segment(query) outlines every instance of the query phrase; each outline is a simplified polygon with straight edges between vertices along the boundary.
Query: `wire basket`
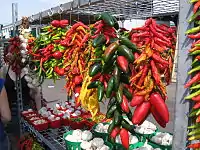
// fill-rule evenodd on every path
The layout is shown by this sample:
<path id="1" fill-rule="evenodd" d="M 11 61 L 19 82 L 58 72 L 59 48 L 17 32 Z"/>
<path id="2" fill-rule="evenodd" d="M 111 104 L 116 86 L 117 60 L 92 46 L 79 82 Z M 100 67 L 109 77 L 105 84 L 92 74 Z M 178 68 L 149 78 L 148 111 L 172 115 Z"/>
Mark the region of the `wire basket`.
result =
<path id="1" fill-rule="evenodd" d="M 105 139 L 106 142 L 109 135 L 108 133 L 104 133 L 98 132 L 95 130 L 98 124 L 94 125 L 92 128 L 92 132 L 94 136 L 94 137 L 98 137 L 104 139 Z M 110 124 L 108 123 L 103 123 L 103 125 Z"/>

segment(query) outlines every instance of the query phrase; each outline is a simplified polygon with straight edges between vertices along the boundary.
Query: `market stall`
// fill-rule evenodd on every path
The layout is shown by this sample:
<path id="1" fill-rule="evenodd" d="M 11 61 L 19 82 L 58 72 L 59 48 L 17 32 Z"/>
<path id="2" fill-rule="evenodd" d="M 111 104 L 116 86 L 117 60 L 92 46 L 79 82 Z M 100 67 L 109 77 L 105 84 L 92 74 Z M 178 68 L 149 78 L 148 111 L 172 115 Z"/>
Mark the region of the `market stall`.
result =
<path id="1" fill-rule="evenodd" d="M 73 1 L 70 6 L 69 10 L 61 10 L 66 12 L 72 10 L 69 14 L 69 20 L 62 20 L 60 15 L 60 20 L 53 20 L 49 26 L 43 27 L 39 38 L 27 37 L 26 53 L 28 64 L 25 68 L 27 71 L 26 78 L 29 87 L 37 87 L 41 85 L 44 79 L 51 79 L 55 82 L 61 78 L 66 78 L 66 94 L 69 96 L 67 100 L 50 107 L 44 106 L 38 112 L 31 109 L 21 111 L 23 127 L 30 131 L 43 143 L 52 149 L 70 149 L 74 148 L 83 149 L 91 149 L 91 147 L 98 149 L 135 149 L 145 147 L 151 149 L 172 149 L 172 134 L 163 132 L 151 122 L 145 121 L 150 113 L 159 125 L 164 128 L 169 121 L 169 112 L 166 103 L 167 99 L 166 86 L 170 84 L 175 54 L 177 29 L 163 24 L 158 24 L 156 20 L 158 16 L 177 15 L 178 11 L 178 1 L 171 2 L 163 1 L 162 8 L 160 2 L 154 1 L 143 2 L 143 1 L 132 2 L 122 1 L 117 2 L 108 0 L 92 2 Z M 186 143 L 188 118 L 180 113 L 189 111 L 189 105 L 180 103 L 186 90 L 181 87 L 186 78 L 184 74 L 188 68 L 182 69 L 178 68 L 178 84 L 176 99 L 175 125 L 173 145 L 175 149 L 181 149 L 186 147 Z M 135 28 L 129 31 L 119 27 L 117 22 L 125 19 L 145 18 L 145 25 Z M 101 114 L 99 104 L 108 102 L 107 110 L 106 114 Z M 185 61 L 182 57 L 186 55 L 179 51 L 179 55 L 178 65 L 184 65 Z M 80 17 L 83 13 L 89 21 L 82 21 Z M 79 22 L 73 22 L 72 14 L 77 16 Z M 186 30 L 181 22 L 182 16 L 179 16 L 179 26 Z M 52 18 L 54 9 L 51 9 L 50 13 L 46 13 Z M 183 46 L 183 42 L 179 42 L 179 48 Z M 181 41 L 183 36 L 179 34 L 179 41 Z M 34 22 L 34 16 L 31 16 L 31 22 Z M 183 11 L 186 4 L 179 11 Z M 41 24 L 42 13 L 39 18 Z M 72 6 L 77 3 L 77 8 Z M 187 60 L 187 66 L 191 63 Z M 91 22 L 91 16 L 94 16 Z M 91 131 L 85 131 L 91 128 Z"/>

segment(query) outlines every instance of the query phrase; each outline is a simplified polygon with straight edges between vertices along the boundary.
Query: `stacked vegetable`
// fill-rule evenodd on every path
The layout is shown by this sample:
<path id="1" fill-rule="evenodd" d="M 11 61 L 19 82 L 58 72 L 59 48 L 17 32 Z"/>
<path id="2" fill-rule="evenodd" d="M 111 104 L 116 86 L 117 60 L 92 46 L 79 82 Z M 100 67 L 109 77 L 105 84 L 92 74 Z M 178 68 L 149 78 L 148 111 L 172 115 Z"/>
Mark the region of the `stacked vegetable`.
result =
<path id="1" fill-rule="evenodd" d="M 200 59 L 199 53 L 200 55 L 200 34 L 199 17 L 200 11 L 199 9 L 200 5 L 200 1 L 196 0 L 190 0 L 190 2 L 194 4 L 193 11 L 194 14 L 191 17 L 188 21 L 190 23 L 194 23 L 194 27 L 186 31 L 187 37 L 194 40 L 194 42 L 192 44 L 191 49 L 188 51 L 190 56 L 192 56 L 193 60 L 191 69 L 188 73 L 191 77 L 191 79 L 186 83 L 184 87 L 186 88 L 190 88 L 190 95 L 185 97 L 186 100 L 191 100 L 195 103 L 193 107 L 189 116 L 193 122 L 193 125 L 187 128 L 191 131 L 188 133 L 189 139 L 189 141 L 198 140 L 200 139 L 200 131 L 199 133 L 200 121 L 200 87 L 199 83 L 200 77 L 200 67 L 199 65 Z M 195 142 L 192 142 L 193 144 L 188 145 L 188 148 L 198 149 L 200 148 L 200 144 L 199 142 L 193 143 Z"/>

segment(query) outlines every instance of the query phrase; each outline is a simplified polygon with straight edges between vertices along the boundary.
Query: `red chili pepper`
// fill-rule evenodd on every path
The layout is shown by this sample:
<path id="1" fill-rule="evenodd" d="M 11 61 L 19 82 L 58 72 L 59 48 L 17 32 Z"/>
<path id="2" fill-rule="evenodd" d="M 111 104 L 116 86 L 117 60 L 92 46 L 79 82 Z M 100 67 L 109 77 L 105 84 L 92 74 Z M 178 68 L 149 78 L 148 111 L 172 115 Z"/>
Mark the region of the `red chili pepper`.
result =
<path id="1" fill-rule="evenodd" d="M 152 22 L 152 18 L 150 18 L 146 20 L 145 25 L 145 26 L 149 26 Z"/>
<path id="2" fill-rule="evenodd" d="M 197 96 L 192 98 L 193 101 L 200 101 L 200 95 Z"/>
<path id="3" fill-rule="evenodd" d="M 174 29 L 171 28 L 165 24 L 162 24 L 158 26 L 159 29 L 160 27 L 160 29 L 170 33 L 174 33 L 175 32 Z"/>
<path id="4" fill-rule="evenodd" d="M 139 105 L 143 103 L 145 99 L 144 96 L 133 95 L 133 97 L 131 101 L 130 106 L 134 107 Z"/>
<path id="5" fill-rule="evenodd" d="M 162 45 L 167 46 L 171 46 L 171 42 L 167 42 L 159 38 L 155 37 L 154 38 L 155 43 L 156 43 L 161 46 L 164 46 Z"/>
<path id="6" fill-rule="evenodd" d="M 95 81 L 100 78 L 102 74 L 100 73 L 96 74 L 96 75 L 92 77 L 91 82 Z"/>
<path id="7" fill-rule="evenodd" d="M 199 47 L 194 47 L 189 50 L 187 51 L 190 53 L 194 52 L 195 51 L 200 49 Z"/>
<path id="8" fill-rule="evenodd" d="M 195 149 L 200 148 L 200 142 L 198 143 L 194 143 L 187 146 L 189 148 Z"/>
<path id="9" fill-rule="evenodd" d="M 60 25 L 60 21 L 58 20 L 53 20 L 51 23 L 52 26 L 55 27 L 59 27 Z"/>
<path id="10" fill-rule="evenodd" d="M 156 31 L 154 27 L 151 25 L 150 26 L 150 30 L 152 31 L 153 35 L 169 43 L 170 43 L 170 40 L 166 37 L 160 33 Z"/>
<path id="11" fill-rule="evenodd" d="M 134 53 L 134 58 L 137 59 L 140 55 L 138 53 Z"/>
<path id="12" fill-rule="evenodd" d="M 104 82 L 104 89 L 107 90 L 108 85 L 107 81 L 104 80 L 103 84 Z"/>
<path id="13" fill-rule="evenodd" d="M 199 39 L 200 37 L 200 32 L 196 34 L 192 34 L 188 35 L 188 38 L 195 39 Z"/>
<path id="14" fill-rule="evenodd" d="M 129 107 L 128 100 L 124 94 L 123 97 L 121 105 L 122 110 L 126 113 L 129 113 L 130 111 Z"/>
<path id="15" fill-rule="evenodd" d="M 155 107 L 152 106 L 151 108 L 151 112 L 154 118 L 161 127 L 165 128 L 166 127 L 166 123 L 159 114 L 155 108 Z"/>
<path id="16" fill-rule="evenodd" d="M 165 80 L 168 86 L 170 84 L 171 80 L 171 73 L 167 67 L 165 73 L 164 71 Z"/>
<path id="17" fill-rule="evenodd" d="M 200 6 L 200 1 L 199 1 L 195 3 L 193 9 L 193 13 L 195 14 L 199 8 Z"/>
<path id="18" fill-rule="evenodd" d="M 141 124 L 144 119 L 146 119 L 149 113 L 151 106 L 150 102 L 146 101 L 148 102 L 143 102 L 142 104 L 137 106 L 134 112 L 132 119 L 132 123 L 136 125 L 139 124 Z"/>
<path id="19" fill-rule="evenodd" d="M 200 56 L 199 55 L 194 58 L 200 60 Z"/>
<path id="20" fill-rule="evenodd" d="M 144 32 L 137 33 L 133 33 L 132 35 L 132 39 L 134 37 L 143 37 L 150 36 L 150 33 L 148 31 L 144 31 Z"/>
<path id="21" fill-rule="evenodd" d="M 200 39 L 198 40 L 194 42 L 193 41 L 192 47 L 195 47 L 195 45 L 200 43 Z"/>
<path id="22" fill-rule="evenodd" d="M 162 46 L 162 47 L 155 43 L 154 43 L 152 47 L 152 48 L 161 53 L 163 53 L 167 48 L 164 46 Z"/>
<path id="23" fill-rule="evenodd" d="M 156 84 L 159 85 L 161 81 L 160 74 L 159 74 L 156 66 L 153 60 L 151 60 L 150 63 L 152 71 L 153 77 L 155 81 Z"/>
<path id="24" fill-rule="evenodd" d="M 129 148 L 129 134 L 127 130 L 123 128 L 120 130 L 120 135 L 121 141 L 123 146 L 127 149 Z"/>
<path id="25" fill-rule="evenodd" d="M 192 79 L 185 84 L 184 88 L 188 88 L 189 87 L 193 84 L 199 81 L 200 79 L 200 73 L 197 73 Z"/>
<path id="26" fill-rule="evenodd" d="M 75 75 L 74 80 L 75 85 L 78 85 L 82 83 L 83 79 L 81 75 L 77 76 L 76 77 Z"/>
<path id="27" fill-rule="evenodd" d="M 163 59 L 158 55 L 154 53 L 153 53 L 152 57 L 155 61 L 164 65 L 169 65 L 168 61 L 167 61 Z"/>
<path id="28" fill-rule="evenodd" d="M 143 40 L 145 41 L 145 45 L 149 44 L 151 40 L 149 37 L 147 37 Z"/>
<path id="29" fill-rule="evenodd" d="M 159 93 L 152 93 L 150 97 L 150 102 L 152 105 L 153 106 L 154 106 L 156 110 L 163 120 L 167 123 L 169 122 L 169 112 L 167 106 Z"/>
<path id="30" fill-rule="evenodd" d="M 80 46 L 81 48 L 89 38 L 90 35 L 88 34 L 86 34 L 82 40 Z"/>
<path id="31" fill-rule="evenodd" d="M 200 107 L 200 102 L 197 102 L 193 107 L 193 109 L 199 109 Z"/>
<path id="32" fill-rule="evenodd" d="M 196 123 L 200 123 L 200 117 L 199 115 L 196 119 Z"/>
<path id="33" fill-rule="evenodd" d="M 117 59 L 117 63 L 121 70 L 126 73 L 128 72 L 128 64 L 129 64 L 127 59 L 125 58 L 127 57 L 122 56 L 118 56 Z"/>
<path id="34" fill-rule="evenodd" d="M 56 59 L 58 60 L 62 58 L 63 56 L 63 54 L 59 51 L 57 51 L 53 53 L 52 56 Z"/>
<path id="35" fill-rule="evenodd" d="M 146 65 L 143 67 L 143 71 L 141 76 L 140 79 L 137 84 L 138 86 L 142 86 L 143 83 L 146 76 L 148 72 L 148 65 Z"/>
<path id="36" fill-rule="evenodd" d="M 104 36 L 106 39 L 106 43 L 107 45 L 110 41 L 110 37 L 109 36 L 104 34 Z"/>
<path id="37" fill-rule="evenodd" d="M 115 139 L 118 134 L 120 133 L 120 128 L 119 127 L 115 127 L 112 131 L 110 135 L 111 137 Z"/>
<path id="38" fill-rule="evenodd" d="M 60 27 L 63 28 L 67 26 L 69 22 L 67 21 L 69 20 L 60 20 Z"/>

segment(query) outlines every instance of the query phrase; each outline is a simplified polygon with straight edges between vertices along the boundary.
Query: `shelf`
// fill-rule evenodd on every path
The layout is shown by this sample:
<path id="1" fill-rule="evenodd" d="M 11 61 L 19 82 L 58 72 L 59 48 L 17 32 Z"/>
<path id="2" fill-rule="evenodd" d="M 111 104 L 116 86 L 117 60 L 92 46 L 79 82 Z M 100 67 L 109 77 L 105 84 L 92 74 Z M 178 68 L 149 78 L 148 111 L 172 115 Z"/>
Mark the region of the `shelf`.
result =
<path id="1" fill-rule="evenodd" d="M 64 127 L 64 126 L 58 129 L 49 129 L 44 131 L 40 131 L 40 132 L 34 129 L 33 126 L 31 126 L 28 122 L 23 119 L 22 120 L 23 128 L 27 130 L 31 133 L 33 133 L 40 142 L 42 142 L 52 150 L 65 150 L 66 148 L 65 149 L 65 144 L 63 138 L 63 134 L 68 131 L 69 131 L 69 127 Z"/>

